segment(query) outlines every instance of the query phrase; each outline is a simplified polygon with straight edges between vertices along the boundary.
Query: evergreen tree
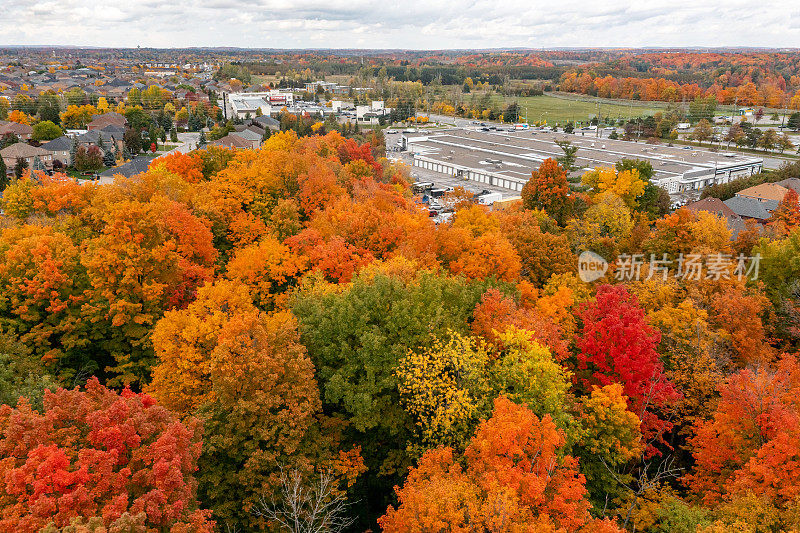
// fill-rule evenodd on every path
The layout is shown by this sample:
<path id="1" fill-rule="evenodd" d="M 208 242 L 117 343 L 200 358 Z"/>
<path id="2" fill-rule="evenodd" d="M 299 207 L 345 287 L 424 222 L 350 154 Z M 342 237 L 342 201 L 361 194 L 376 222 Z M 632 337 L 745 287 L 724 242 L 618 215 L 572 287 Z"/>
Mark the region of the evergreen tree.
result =
<path id="1" fill-rule="evenodd" d="M 103 152 L 105 152 L 106 148 L 105 143 L 103 139 L 102 134 L 98 134 L 98 138 L 97 145 L 99 149 Z"/>
<path id="2" fill-rule="evenodd" d="M 198 141 L 198 148 L 201 148 L 207 145 L 207 140 L 204 132 L 202 131 L 201 130 L 200 135 Z"/>
<path id="3" fill-rule="evenodd" d="M 106 167 L 113 167 L 116 163 L 116 158 L 114 152 L 110 149 L 104 151 L 103 156 L 103 162 Z"/>
<path id="4" fill-rule="evenodd" d="M 40 171 L 42 172 L 46 171 L 46 168 L 44 164 L 38 155 L 34 157 L 33 161 L 32 170 L 36 171 Z"/>
<path id="5" fill-rule="evenodd" d="M 14 169 L 14 174 L 17 178 L 21 178 L 25 170 L 29 167 L 27 160 L 21 158 L 17 158 L 16 163 Z"/>
<path id="6" fill-rule="evenodd" d="M 0 156 L 0 193 L 9 185 L 9 180 L 7 172 L 7 168 L 3 159 Z"/>
<path id="7" fill-rule="evenodd" d="M 787 123 L 787 127 L 795 131 L 800 130 L 800 112 L 793 112 L 789 117 Z"/>
<path id="8" fill-rule="evenodd" d="M 158 130 L 155 126 L 151 126 L 148 131 L 148 137 L 149 143 L 150 145 L 155 144 L 157 145 L 159 138 L 159 134 Z"/>
<path id="9" fill-rule="evenodd" d="M 78 142 L 77 137 L 73 137 L 72 142 L 72 144 L 70 150 L 70 165 L 74 166 L 75 158 L 78 148 Z"/>

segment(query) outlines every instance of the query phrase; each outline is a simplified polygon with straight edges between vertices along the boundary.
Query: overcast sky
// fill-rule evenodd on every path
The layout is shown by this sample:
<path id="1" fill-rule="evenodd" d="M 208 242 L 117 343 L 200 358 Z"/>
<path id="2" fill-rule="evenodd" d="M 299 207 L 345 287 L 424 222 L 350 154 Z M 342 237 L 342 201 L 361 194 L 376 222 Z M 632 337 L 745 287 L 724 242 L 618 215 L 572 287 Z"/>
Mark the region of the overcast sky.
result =
<path id="1" fill-rule="evenodd" d="M 235 46 L 261 48 L 395 48 L 418 49 L 522 47 L 699 46 L 735 46 L 800 47 L 800 0 L 671 0 L 635 2 L 618 0 L 386 0 L 100 0 L 0 0 L 4 23 L 0 25 L 0 45 L 63 45 L 129 47 Z"/>

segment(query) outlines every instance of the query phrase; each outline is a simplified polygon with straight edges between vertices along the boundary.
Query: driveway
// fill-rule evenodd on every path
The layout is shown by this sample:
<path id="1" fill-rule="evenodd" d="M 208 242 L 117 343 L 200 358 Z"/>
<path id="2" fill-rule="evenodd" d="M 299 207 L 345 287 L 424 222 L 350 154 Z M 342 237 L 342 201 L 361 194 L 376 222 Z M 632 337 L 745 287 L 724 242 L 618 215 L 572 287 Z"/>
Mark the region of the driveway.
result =
<path id="1" fill-rule="evenodd" d="M 167 153 L 172 153 L 176 152 L 181 153 L 187 153 L 197 148 L 197 144 L 199 141 L 200 132 L 186 132 L 182 133 L 178 133 L 178 139 L 180 143 L 177 147 Z"/>

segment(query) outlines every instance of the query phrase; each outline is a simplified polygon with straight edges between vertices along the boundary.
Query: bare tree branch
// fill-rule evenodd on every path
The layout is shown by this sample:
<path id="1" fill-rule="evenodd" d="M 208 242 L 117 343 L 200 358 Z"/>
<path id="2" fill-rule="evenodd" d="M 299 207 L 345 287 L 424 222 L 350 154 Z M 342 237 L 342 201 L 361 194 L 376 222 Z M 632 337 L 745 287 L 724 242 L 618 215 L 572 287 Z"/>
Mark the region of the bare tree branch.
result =
<path id="1" fill-rule="evenodd" d="M 347 501 L 345 495 L 338 490 L 335 478 L 330 472 L 323 472 L 312 486 L 306 486 L 299 471 L 293 470 L 288 472 L 281 468 L 281 485 L 280 496 L 277 500 L 262 498 L 253 510 L 254 514 L 271 522 L 292 533 L 341 533 L 353 524 L 355 519 L 349 516 L 348 509 L 350 505 Z"/>

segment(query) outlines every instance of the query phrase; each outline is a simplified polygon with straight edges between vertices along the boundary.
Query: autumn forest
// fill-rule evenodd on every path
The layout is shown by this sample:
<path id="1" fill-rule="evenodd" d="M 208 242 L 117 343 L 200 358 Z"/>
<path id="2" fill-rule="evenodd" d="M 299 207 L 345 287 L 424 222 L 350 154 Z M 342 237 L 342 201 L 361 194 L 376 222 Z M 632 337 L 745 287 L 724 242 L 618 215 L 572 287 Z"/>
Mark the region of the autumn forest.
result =
<path id="1" fill-rule="evenodd" d="M 492 209 L 477 204 L 459 187 L 446 195 L 455 212 L 451 222 L 436 224 L 412 192 L 409 168 L 387 161 L 381 141 L 362 143 L 322 128 L 303 138 L 290 131 L 275 133 L 257 150 L 203 149 L 157 157 L 146 172 L 108 184 L 79 184 L 64 175 L 29 171 L 7 185 L 0 204 L 0 486 L 0 531 L 31 533 L 125 532 L 380 531 L 395 533 L 462 531 L 755 533 L 799 530 L 800 518 L 800 207 L 792 191 L 762 228 L 751 225 L 734 235 L 724 219 L 706 211 L 672 210 L 649 179 L 653 169 L 635 160 L 585 173 L 579 193 L 570 189 L 566 168 L 551 158 L 534 171 L 518 204 Z M 562 79 L 576 90 L 627 98 L 629 81 L 574 71 Z M 635 277 L 618 258 L 636 254 L 678 263 L 690 256 L 705 257 L 697 276 L 664 273 L 646 260 Z M 579 277 L 578 256 L 590 249 L 612 263 L 601 278 L 588 283 Z M 754 89 L 760 106 L 786 88 L 766 71 Z M 759 270 L 742 277 L 738 260 L 760 257 Z M 726 102 L 730 76 L 710 91 Z M 753 90 L 745 83 L 736 90 L 741 102 Z M 782 170 L 788 177 L 800 175 L 797 163 Z"/>

